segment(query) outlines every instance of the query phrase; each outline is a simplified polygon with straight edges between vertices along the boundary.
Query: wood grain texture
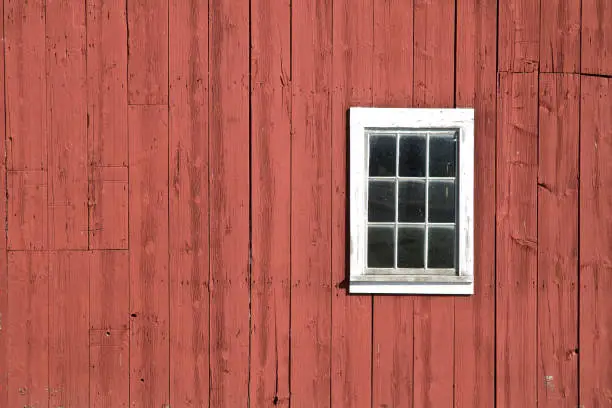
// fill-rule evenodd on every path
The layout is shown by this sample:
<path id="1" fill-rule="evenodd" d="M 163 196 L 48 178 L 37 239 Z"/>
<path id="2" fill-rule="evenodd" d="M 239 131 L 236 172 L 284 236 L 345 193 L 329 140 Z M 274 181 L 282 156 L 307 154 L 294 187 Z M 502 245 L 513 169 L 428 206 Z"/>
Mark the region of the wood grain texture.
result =
<path id="1" fill-rule="evenodd" d="M 88 193 L 87 170 L 87 99 L 85 53 L 86 47 L 85 6 L 83 2 L 56 1 L 46 4 L 46 39 L 47 95 L 47 111 L 49 148 L 48 152 L 49 214 L 49 249 L 88 249 L 88 216 L 87 197 Z"/>
<path id="2" fill-rule="evenodd" d="M 168 55 L 169 51 L 168 28 L 169 4 L 168 0 L 127 0 L 127 5 L 128 55 L 128 104 L 168 104 Z"/>
<path id="3" fill-rule="evenodd" d="M 211 384 L 210 407 L 248 405 L 249 355 L 249 286 L 249 185 L 249 2 L 244 0 L 217 0 L 209 4 L 210 84 L 209 107 L 210 223 L 210 334 L 210 364 Z"/>
<path id="4" fill-rule="evenodd" d="M 102 330 L 90 330 L 89 335 L 90 350 L 89 355 L 89 408 L 105 408 L 110 407 L 125 408 L 129 407 L 129 331 L 122 329 L 117 330 L 109 329 Z"/>
<path id="5" fill-rule="evenodd" d="M 498 13 L 499 17 L 498 28 L 498 71 L 503 72 L 537 72 L 539 68 L 540 34 L 540 2 L 531 0 L 499 0 Z"/>
<path id="6" fill-rule="evenodd" d="M 12 249 L 47 249 L 47 170 L 48 166 L 47 109 L 45 62 L 45 21 L 44 2 L 40 1 L 23 2 L 15 1 L 4 1 L 5 70 L 6 132 L 6 169 L 20 171 L 8 173 L 7 187 L 11 193 L 8 197 L 9 220 L 8 247 Z"/>
<path id="7" fill-rule="evenodd" d="M 48 248 L 48 217 L 47 196 L 48 192 L 46 171 L 7 171 L 8 202 L 7 233 L 8 239 L 7 246 L 9 250 L 42 250 Z"/>
<path id="8" fill-rule="evenodd" d="M 7 170 L 46 170 L 48 153 L 46 80 L 45 67 L 45 0 L 28 1 L 4 0 L 4 19 L 6 95 Z"/>
<path id="9" fill-rule="evenodd" d="M 373 105 L 383 107 L 407 107 L 412 105 L 413 99 L 413 52 L 414 28 L 405 22 L 414 21 L 414 9 L 412 1 L 394 0 L 383 1 L 374 1 L 373 8 L 373 49 L 372 66 L 373 74 L 372 79 Z"/>
<path id="10" fill-rule="evenodd" d="M 454 348 L 453 340 L 454 326 L 454 297 L 434 297 L 416 297 L 414 308 L 414 395 L 413 400 L 414 407 L 423 407 L 440 408 L 453 406 L 453 374 Z M 435 2 L 424 0 L 416 0 L 414 6 L 414 102 L 416 107 L 443 108 L 453 107 L 454 103 L 455 9 L 455 2 L 450 0 Z"/>
<path id="11" fill-rule="evenodd" d="M 496 93 L 496 23 L 497 1 L 458 0 L 457 5 L 457 48 L 456 59 L 456 85 L 455 89 L 456 107 L 473 107 L 475 111 L 475 189 L 474 193 L 475 215 L 474 231 L 475 279 L 474 295 L 469 297 L 456 297 L 455 302 L 454 360 L 455 408 L 486 408 L 494 406 L 495 392 L 495 202 L 495 171 Z"/>
<path id="12" fill-rule="evenodd" d="M 103 250 L 105 251 L 90 251 L 89 256 L 89 350 L 89 399 L 90 407 L 127 407 L 129 403 L 129 329 L 129 251 Z"/>
<path id="13" fill-rule="evenodd" d="M 413 309 L 414 301 L 412 297 L 394 296 L 373 296 L 372 315 L 372 406 L 413 407 Z M 372 73 L 373 81 L 372 97 L 374 106 L 400 107 L 413 106 L 413 28 L 405 21 L 413 21 L 413 3 L 399 0 L 386 2 L 373 1 L 374 16 Z M 396 40 L 403 37 L 402 41 Z"/>
<path id="14" fill-rule="evenodd" d="M 95 330 L 127 330 L 129 326 L 129 320 L 130 308 L 129 304 L 130 286 L 129 254 L 127 250 L 120 251 L 116 250 L 98 250 L 89 252 L 89 308 L 90 312 L 89 319 L 89 328 Z"/>
<path id="15" fill-rule="evenodd" d="M 583 77 L 581 82 L 580 159 L 580 340 L 580 404 L 585 406 L 602 407 L 612 405 L 612 367 L 607 356 L 612 355 L 612 311 L 610 307 L 610 291 L 612 287 L 612 240 L 609 221 L 612 208 L 610 197 L 610 189 L 612 185 L 612 172 L 610 168 L 612 153 L 612 80 L 608 78 Z"/>
<path id="16" fill-rule="evenodd" d="M 108 166 L 127 166 L 128 161 L 127 84 L 127 50 L 126 0 L 87 0 L 86 32 L 87 36 L 87 109 L 88 121 L 87 126 L 88 164 L 93 167 Z"/>
<path id="17" fill-rule="evenodd" d="M 370 106 L 372 102 L 373 67 L 371 63 L 373 56 L 374 30 L 373 21 L 374 5 L 372 0 L 349 1 L 342 0 L 333 2 L 333 46 L 332 145 L 332 185 L 331 218 L 332 234 L 331 238 L 332 260 L 332 307 L 331 406 L 354 407 L 370 407 L 372 400 L 372 296 L 349 296 L 347 287 L 349 256 L 347 233 L 350 225 L 347 215 L 348 202 L 347 185 L 348 154 L 347 131 L 348 109 L 352 106 Z M 360 13 L 351 13 L 358 9 Z"/>
<path id="18" fill-rule="evenodd" d="M 581 8 L 582 16 L 581 73 L 605 75 L 612 75 L 612 8 L 607 0 L 582 0 Z"/>
<path id="19" fill-rule="evenodd" d="M 88 193 L 89 221 L 89 248 L 94 249 L 128 249 L 129 199 L 128 187 L 129 173 L 127 166 L 109 167 L 93 167 L 89 167 L 89 189 Z"/>
<path id="20" fill-rule="evenodd" d="M 2 89 L 2 97 L 0 97 L 0 111 L 5 113 L 0 116 L 0 157 L 4 158 L 0 163 L 0 191 L 4 192 L 4 199 L 0 207 L 0 220 L 4 220 L 5 224 L 4 233 L 0 235 L 0 406 L 8 406 L 8 378 L 9 374 L 8 367 L 8 334 L 6 330 L 2 330 L 3 325 L 2 323 L 8 314 L 8 264 L 7 241 L 7 233 L 6 228 L 8 217 L 8 201 L 5 195 L 8 193 L 7 184 L 7 174 L 6 167 L 7 163 L 6 148 L 6 141 L 5 78 L 5 54 L 3 51 L 0 55 L 0 67 L 3 73 L 0 77 L 0 89 Z M 4 17 L 0 21 L 0 30 L 4 34 Z M 4 15 L 4 2 L 0 2 L 0 12 L 3 17 Z"/>
<path id="21" fill-rule="evenodd" d="M 209 404 L 209 244 L 209 217 L 208 82 L 208 2 L 173 0 L 170 4 L 170 91 L 169 95 L 170 111 L 170 171 L 169 201 L 170 209 L 169 252 L 170 266 L 170 406 L 204 408 Z"/>
<path id="22" fill-rule="evenodd" d="M 164 106 L 130 106 L 128 112 L 130 143 L 130 240 L 131 244 L 130 255 L 130 403 L 132 407 L 154 407 L 169 403 L 169 349 L 168 328 L 169 324 L 168 243 L 168 109 Z"/>
<path id="23" fill-rule="evenodd" d="M 537 335 L 537 166 L 538 130 L 537 126 L 538 106 L 538 73 L 522 74 L 501 73 L 499 77 L 499 84 L 497 108 L 497 212 L 496 251 L 497 297 L 496 318 L 498 323 L 496 328 L 497 360 L 497 403 L 500 408 L 520 407 L 536 407 L 537 383 L 543 379 L 536 379 Z"/>
<path id="24" fill-rule="evenodd" d="M 8 407 L 22 407 L 27 406 L 40 408 L 49 407 L 49 289 L 48 256 L 46 252 L 23 251 L 23 252 L 8 252 L 8 315 L 3 320 L 3 328 L 8 334 L 7 355 L 9 375 L 8 380 Z"/>
<path id="25" fill-rule="evenodd" d="M 538 407 L 578 406 L 578 356 L 576 351 L 578 347 L 578 200 L 580 79 L 577 75 L 541 74 L 539 89 L 539 124 L 538 215 Z"/>
<path id="26" fill-rule="evenodd" d="M 87 132 L 89 196 L 88 200 L 89 216 L 89 249 L 127 249 L 128 207 L 127 170 L 128 159 L 127 86 L 127 45 L 126 0 L 114 0 L 110 1 L 95 0 L 87 2 L 86 28 L 87 40 Z"/>
<path id="27" fill-rule="evenodd" d="M 331 165 L 331 118 L 332 16 L 331 3 L 321 0 L 296 2 L 292 4 L 292 49 L 301 51 L 292 53 L 292 121 L 293 137 L 291 155 L 292 164 L 291 195 L 291 368 L 290 378 L 291 382 L 291 407 L 329 407 L 331 398 L 330 380 L 331 372 L 331 219 L 332 188 Z"/>
<path id="28" fill-rule="evenodd" d="M 576 73 L 580 72 L 581 40 L 581 0 L 549 0 L 540 2 L 541 9 L 540 14 L 540 72 L 555 72 Z"/>
<path id="29" fill-rule="evenodd" d="M 89 402 L 89 253 L 85 251 L 54 251 L 49 253 L 49 406 L 85 407 Z"/>
<path id="30" fill-rule="evenodd" d="M 290 392 L 289 386 L 290 306 L 290 273 L 291 155 L 291 118 L 290 1 L 252 0 L 251 5 L 251 147 L 251 177 L 252 261 L 251 284 L 251 316 L 250 405 L 259 407 L 289 406 Z"/>

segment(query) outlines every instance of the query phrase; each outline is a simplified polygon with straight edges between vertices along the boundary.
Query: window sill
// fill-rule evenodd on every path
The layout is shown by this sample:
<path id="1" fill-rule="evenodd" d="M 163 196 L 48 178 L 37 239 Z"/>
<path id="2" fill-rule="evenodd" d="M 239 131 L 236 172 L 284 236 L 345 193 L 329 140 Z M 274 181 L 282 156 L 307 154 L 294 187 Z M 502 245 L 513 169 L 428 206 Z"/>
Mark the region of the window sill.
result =
<path id="1" fill-rule="evenodd" d="M 377 274 L 375 275 L 364 275 L 352 276 L 349 285 L 349 292 L 357 294 L 430 294 L 453 295 L 472 295 L 474 291 L 473 276 L 423 275 L 403 275 L 405 274 L 383 275 Z"/>

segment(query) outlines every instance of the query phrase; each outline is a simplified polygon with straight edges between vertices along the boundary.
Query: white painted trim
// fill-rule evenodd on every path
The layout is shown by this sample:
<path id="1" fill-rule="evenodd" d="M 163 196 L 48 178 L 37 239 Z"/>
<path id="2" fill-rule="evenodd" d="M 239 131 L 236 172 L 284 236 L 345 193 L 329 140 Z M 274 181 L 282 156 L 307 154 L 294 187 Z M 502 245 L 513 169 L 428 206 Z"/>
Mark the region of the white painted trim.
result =
<path id="1" fill-rule="evenodd" d="M 350 293 L 438 294 L 473 294 L 474 282 L 473 246 L 474 242 L 473 223 L 474 159 L 474 109 L 367 108 L 355 107 L 350 109 Z M 449 276 L 447 270 L 444 275 L 418 275 L 417 271 L 398 268 L 389 268 L 390 274 L 381 274 L 381 270 L 372 270 L 370 275 L 366 265 L 367 217 L 368 141 L 366 128 L 378 128 L 393 132 L 408 130 L 424 131 L 452 129 L 458 130 L 458 156 L 457 177 L 459 188 L 457 215 L 458 227 L 458 247 L 457 274 Z"/>

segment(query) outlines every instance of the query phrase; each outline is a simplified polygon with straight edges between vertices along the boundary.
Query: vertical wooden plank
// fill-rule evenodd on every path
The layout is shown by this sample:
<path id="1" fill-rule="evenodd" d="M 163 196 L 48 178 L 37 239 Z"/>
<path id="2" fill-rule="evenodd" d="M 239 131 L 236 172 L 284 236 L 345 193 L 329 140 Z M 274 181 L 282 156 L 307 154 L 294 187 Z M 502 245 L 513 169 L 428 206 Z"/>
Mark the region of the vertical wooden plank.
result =
<path id="1" fill-rule="evenodd" d="M 537 262 L 537 121 L 538 111 L 537 102 L 538 82 L 537 73 L 527 74 L 517 74 L 501 73 L 499 78 L 497 136 L 497 221 L 496 240 L 497 306 L 496 310 L 497 372 L 497 403 L 500 408 L 521 407 L 536 407 L 537 383 L 536 374 Z"/>
<path id="2" fill-rule="evenodd" d="M 580 48 L 581 26 L 581 0 L 548 0 L 540 2 L 540 42 L 539 46 L 540 64 L 540 72 L 557 72 L 576 73 L 580 72 L 580 58 L 581 52 Z"/>
<path id="3" fill-rule="evenodd" d="M 414 407 L 452 407 L 454 403 L 453 398 L 453 374 L 454 348 L 453 342 L 454 328 L 454 297 L 416 297 L 414 307 Z M 414 11 L 414 102 L 417 107 L 453 107 L 454 102 L 455 10 L 455 2 L 451 0 L 432 2 L 425 0 L 415 0 Z"/>
<path id="4" fill-rule="evenodd" d="M 127 45 L 126 0 L 87 0 L 87 46 L 88 134 L 89 165 L 97 167 L 104 166 L 127 166 L 128 160 L 127 107 Z"/>
<path id="5" fill-rule="evenodd" d="M 49 378 L 49 328 L 48 311 L 49 303 L 48 256 L 46 252 L 21 251 L 8 253 L 8 314 L 3 321 L 3 330 L 9 333 L 7 341 L 8 345 L 7 353 L 8 357 L 8 407 L 22 407 L 27 406 L 40 408 L 49 406 L 49 396 L 48 392 Z"/>
<path id="6" fill-rule="evenodd" d="M 93 0 L 87 2 L 87 132 L 89 179 L 89 246 L 93 249 L 127 249 L 128 219 L 127 215 L 128 203 L 127 176 L 128 151 L 127 98 L 127 45 L 126 0 Z"/>
<path id="7" fill-rule="evenodd" d="M 59 251 L 49 253 L 49 390 L 49 406 L 82 407 L 87 406 L 89 402 L 89 261 L 89 253 L 82 251 Z"/>
<path id="8" fill-rule="evenodd" d="M 290 391 L 289 387 L 290 289 L 291 143 L 290 33 L 290 1 L 252 0 L 251 5 L 251 97 L 252 119 L 251 123 L 252 237 L 251 307 L 252 324 L 251 328 L 250 395 L 250 405 L 259 407 L 289 406 Z"/>
<path id="9" fill-rule="evenodd" d="M 401 296 L 373 296 L 372 316 L 372 406 L 413 407 L 413 298 Z M 401 107 L 411 106 L 413 102 L 413 25 L 405 23 L 413 21 L 413 1 L 392 0 L 383 2 L 373 1 L 373 78 L 372 101 L 374 106 Z"/>
<path id="10" fill-rule="evenodd" d="M 208 121 L 208 2 L 173 0 L 170 4 L 170 89 L 169 93 L 170 113 L 170 173 L 171 177 L 169 190 L 170 220 L 169 240 L 170 264 L 170 406 L 189 407 L 209 407 L 209 250 Z"/>
<path id="11" fill-rule="evenodd" d="M 330 92 L 331 80 L 332 12 L 331 3 L 323 0 L 293 2 L 292 7 L 292 106 L 292 120 L 293 136 L 291 158 L 292 162 L 291 201 L 291 359 L 290 383 L 292 398 L 291 407 L 330 407 L 331 331 L 331 193 L 332 189 L 331 164 L 331 119 Z"/>
<path id="12" fill-rule="evenodd" d="M 89 322 L 89 359 L 89 402 L 91 407 L 127 407 L 129 403 L 129 292 L 129 251 L 104 250 L 89 252 L 89 271 L 90 275 L 89 302 L 90 317 Z"/>
<path id="13" fill-rule="evenodd" d="M 414 105 L 420 107 L 453 107 L 454 101 L 454 77 L 455 51 L 454 47 L 455 27 L 455 1 L 447 0 L 432 2 L 428 0 L 414 0 Z"/>
<path id="14" fill-rule="evenodd" d="M 47 141 L 45 51 L 45 17 L 44 2 L 39 0 L 26 2 L 16 1 L 5 1 L 4 19 L 6 94 L 7 163 L 9 196 L 8 243 L 10 249 L 47 249 Z"/>
<path id="15" fill-rule="evenodd" d="M 414 29 L 412 25 L 405 22 L 413 22 L 413 1 L 393 0 L 382 1 L 374 1 L 373 8 L 374 15 L 373 20 L 373 106 L 392 107 L 404 107 L 411 106 L 413 101 L 413 43 Z"/>
<path id="16" fill-rule="evenodd" d="M 9 299 L 8 294 L 8 253 L 5 248 L 0 251 L 0 405 L 9 406 L 9 391 L 8 387 L 9 377 L 9 357 L 8 353 L 9 349 L 9 334 L 7 330 L 7 319 L 9 315 L 8 303 Z"/>
<path id="17" fill-rule="evenodd" d="M 6 66 L 7 153 L 7 170 L 47 170 L 47 140 L 45 54 L 45 1 L 41 0 L 26 1 L 4 0 L 6 7 L 4 16 L 5 22 L 4 30 Z"/>
<path id="18" fill-rule="evenodd" d="M 502 72 L 537 72 L 539 67 L 540 11 L 540 1 L 526 0 L 499 0 L 498 13 L 500 17 L 498 27 L 498 70 Z"/>
<path id="19" fill-rule="evenodd" d="M 8 202 L 8 215 L 7 219 L 8 229 L 7 235 L 8 239 L 7 245 L 9 250 L 41 250 L 47 248 L 48 213 L 46 204 L 47 200 L 47 171 L 7 171 Z"/>
<path id="20" fill-rule="evenodd" d="M 168 0 L 126 0 L 127 4 L 128 39 L 128 104 L 168 104 L 168 98 Z"/>
<path id="21" fill-rule="evenodd" d="M 89 243 L 91 249 L 128 249 L 128 211 L 129 207 L 128 196 L 128 166 L 108 167 L 97 167 L 91 166 L 89 170 Z"/>
<path id="22" fill-rule="evenodd" d="M 249 198 L 249 1 L 215 0 L 209 4 L 210 84 L 209 115 L 210 219 L 210 363 L 211 385 L 210 406 L 243 406 L 248 403 L 249 351 Z"/>
<path id="23" fill-rule="evenodd" d="M 7 163 L 6 156 L 6 107 L 5 102 L 6 98 L 5 77 L 5 52 L 4 47 L 0 53 L 0 69 L 2 69 L 0 76 L 0 158 L 0 180 L 0 191 L 3 195 L 3 199 L 0 205 L 0 220 L 3 220 L 5 224 L 5 229 L 0 235 L 0 405 L 8 406 L 8 334 L 3 324 L 8 314 L 8 268 L 7 235 L 6 227 L 8 222 L 7 214 L 8 204 L 7 176 L 6 167 Z M 4 1 L 0 2 L 0 13 L 2 17 L 0 20 L 0 32 L 4 33 Z"/>
<path id="24" fill-rule="evenodd" d="M 539 90 L 539 118 L 538 219 L 538 381 L 538 407 L 578 406 L 578 356 L 576 351 L 578 346 L 578 170 L 579 148 L 579 105 L 580 84 L 579 77 L 575 75 L 541 74 Z"/>
<path id="25" fill-rule="evenodd" d="M 86 129 L 87 109 L 85 50 L 85 2 L 54 1 L 46 3 L 47 85 L 49 136 L 49 166 L 48 171 L 49 193 L 49 248 L 54 249 L 88 249 L 88 216 L 87 197 L 88 193 Z"/>
<path id="26" fill-rule="evenodd" d="M 90 278 L 89 299 L 90 318 L 89 327 L 94 330 L 127 330 L 129 326 L 129 315 L 130 311 L 129 300 L 130 286 L 129 263 L 129 251 L 117 250 L 99 250 L 90 252 L 89 261 Z"/>
<path id="27" fill-rule="evenodd" d="M 612 289 L 612 237 L 610 233 L 610 215 L 612 211 L 612 201 L 609 196 L 612 185 L 612 173 L 610 157 L 612 157 L 612 80 L 608 78 L 583 77 L 581 78 L 580 181 L 580 368 L 580 404 L 586 407 L 600 407 L 609 406 L 612 402 L 612 367 L 607 356 L 612 355 L 612 311 L 609 294 Z"/>
<path id="28" fill-rule="evenodd" d="M 131 313 L 130 338 L 130 403 L 132 407 L 154 407 L 169 403 L 169 359 L 168 320 L 169 316 L 168 277 L 168 109 L 164 106 L 130 106 L 128 112 L 130 151 L 129 165 L 130 169 L 130 305 Z"/>
<path id="29" fill-rule="evenodd" d="M 125 408 L 129 407 L 129 332 L 125 330 L 118 330 L 107 329 L 103 330 L 91 330 L 89 334 L 90 356 L 89 408 L 105 408 L 110 407 Z"/>
<path id="30" fill-rule="evenodd" d="M 474 247 L 476 271 L 475 292 L 473 296 L 455 298 L 454 369 L 455 393 L 455 408 L 486 408 L 494 406 L 495 391 L 495 173 L 496 91 L 496 52 L 497 0 L 458 0 L 457 5 L 457 45 L 456 62 L 456 85 L 455 90 L 456 106 L 474 108 L 476 113 L 475 122 L 475 232 Z"/>
<path id="31" fill-rule="evenodd" d="M 372 105 L 373 51 L 374 29 L 373 25 L 374 11 L 373 0 L 346 1 L 333 1 L 333 55 L 332 134 L 332 233 L 331 237 L 332 261 L 332 305 L 331 406 L 354 407 L 370 407 L 372 402 L 372 298 L 368 296 L 349 296 L 346 283 L 348 274 L 348 254 L 346 236 L 349 223 L 347 215 L 348 122 L 348 109 L 352 106 L 368 106 Z"/>
<path id="32" fill-rule="evenodd" d="M 581 72 L 584 73 L 606 75 L 612 75 L 612 8 L 607 0 L 582 0 L 582 34 L 581 63 Z"/>

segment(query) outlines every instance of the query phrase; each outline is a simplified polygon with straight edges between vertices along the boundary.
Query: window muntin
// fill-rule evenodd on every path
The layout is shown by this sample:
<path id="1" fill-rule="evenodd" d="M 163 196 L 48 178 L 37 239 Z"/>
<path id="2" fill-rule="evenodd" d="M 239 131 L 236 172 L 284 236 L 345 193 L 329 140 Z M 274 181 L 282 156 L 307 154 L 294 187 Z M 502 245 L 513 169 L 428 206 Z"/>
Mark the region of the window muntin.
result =
<path id="1" fill-rule="evenodd" d="M 398 130 L 392 133 L 387 130 L 366 129 L 368 149 L 368 237 L 367 244 L 368 248 L 366 260 L 368 271 L 373 268 L 389 268 L 388 273 L 436 273 L 450 274 L 455 272 L 456 262 L 456 221 L 455 212 L 457 200 L 456 188 L 457 144 L 457 130 L 438 131 L 434 130 Z"/>
<path id="2" fill-rule="evenodd" d="M 350 190 L 351 234 L 350 291 L 358 293 L 431 293 L 472 294 L 473 287 L 473 109 L 420 109 L 350 108 Z"/>

